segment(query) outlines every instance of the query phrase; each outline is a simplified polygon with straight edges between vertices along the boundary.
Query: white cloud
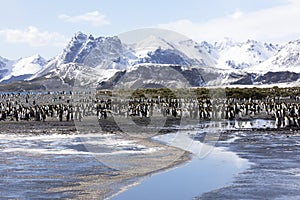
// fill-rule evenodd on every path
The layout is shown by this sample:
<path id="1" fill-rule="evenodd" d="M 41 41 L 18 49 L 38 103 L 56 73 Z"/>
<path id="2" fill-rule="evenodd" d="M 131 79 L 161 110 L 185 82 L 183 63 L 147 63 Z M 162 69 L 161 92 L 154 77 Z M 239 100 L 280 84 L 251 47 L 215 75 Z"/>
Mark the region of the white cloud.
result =
<path id="1" fill-rule="evenodd" d="M 231 15 L 229 16 L 233 19 L 237 19 L 242 17 L 243 13 L 244 12 L 242 12 L 238 9 Z"/>
<path id="2" fill-rule="evenodd" d="M 13 43 L 24 43 L 34 47 L 45 46 L 62 46 L 66 44 L 67 38 L 60 34 L 56 32 L 49 32 L 45 31 L 43 32 L 38 29 L 38 28 L 33 26 L 29 26 L 26 30 L 14 29 L 0 29 L 0 36 L 4 37 L 6 41 L 6 42 Z"/>
<path id="3" fill-rule="evenodd" d="M 64 14 L 59 15 L 58 18 L 63 20 L 67 22 L 76 23 L 88 23 L 92 25 L 93 26 L 100 26 L 109 24 L 111 23 L 107 20 L 106 16 L 97 11 L 93 11 L 95 12 L 91 12 L 76 16 L 71 16 Z"/>
<path id="4" fill-rule="evenodd" d="M 184 19 L 165 24 L 161 24 L 157 27 L 173 30 L 183 34 L 198 41 L 208 40 L 209 41 L 217 41 L 222 39 L 225 37 L 230 37 L 237 40 L 244 41 L 242 40 L 253 39 L 267 41 L 281 42 L 300 38 L 300 2 L 295 0 L 289 0 L 286 4 L 253 12 L 244 13 L 238 9 L 230 15 L 220 18 L 212 19 L 204 23 L 199 23 Z"/>

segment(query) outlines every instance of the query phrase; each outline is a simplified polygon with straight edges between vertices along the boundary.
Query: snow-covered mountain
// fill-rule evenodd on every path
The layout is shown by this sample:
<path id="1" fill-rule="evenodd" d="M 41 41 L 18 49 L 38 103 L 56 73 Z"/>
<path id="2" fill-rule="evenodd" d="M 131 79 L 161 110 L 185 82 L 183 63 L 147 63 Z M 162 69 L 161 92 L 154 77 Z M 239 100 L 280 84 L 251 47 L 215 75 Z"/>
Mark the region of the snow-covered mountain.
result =
<path id="1" fill-rule="evenodd" d="M 81 64 L 75 63 L 68 63 L 66 64 L 62 64 L 47 74 L 47 75 L 43 77 L 47 79 L 55 78 L 60 79 L 62 83 L 66 83 L 72 86 L 74 85 L 74 84 L 78 86 L 89 85 L 93 85 L 96 87 L 100 81 L 103 81 L 111 77 L 117 72 L 120 70 L 114 69 L 98 69 L 86 66 Z"/>
<path id="2" fill-rule="evenodd" d="M 4 58 L 0 57 L 0 80 L 9 73 L 11 69 L 9 69 L 11 68 L 7 66 L 9 62 L 10 61 Z"/>
<path id="3" fill-rule="evenodd" d="M 265 61 L 277 53 L 280 47 L 276 45 L 264 43 L 252 40 L 248 40 L 245 42 L 237 42 L 226 37 L 224 41 L 216 42 L 214 45 L 218 53 L 219 51 L 219 56 L 217 60 L 217 64 L 216 67 L 222 69 L 246 69 L 250 67 L 255 66 Z"/>
<path id="4" fill-rule="evenodd" d="M 37 54 L 32 56 L 15 60 L 9 60 L 4 58 L 0 58 L 0 82 L 10 82 L 18 80 L 24 80 L 25 78 L 30 76 L 36 73 L 42 69 L 47 63 L 47 62 L 44 58 Z"/>
<path id="5" fill-rule="evenodd" d="M 273 56 L 269 57 L 269 59 L 262 63 L 261 64 L 252 66 L 249 70 L 250 71 L 254 73 L 264 74 L 268 72 L 272 72 L 287 71 L 293 72 L 300 73 L 300 40 L 293 40 L 295 41 L 291 41 L 285 45 Z"/>
<path id="6" fill-rule="evenodd" d="M 52 59 L 45 67 L 30 79 L 46 75 L 52 71 L 57 71 L 60 65 L 70 63 L 75 63 L 90 67 L 97 69 L 114 69 L 123 70 L 132 65 L 149 63 L 154 64 L 174 64 L 188 66 L 198 65 L 199 66 L 210 66 L 216 63 L 215 58 L 212 57 L 202 46 L 191 40 L 175 43 L 156 36 L 150 36 L 142 40 L 135 44 L 125 44 L 117 37 L 102 37 L 94 38 L 92 35 L 88 36 L 80 32 L 74 36 L 63 50 L 61 54 Z"/>
<path id="7" fill-rule="evenodd" d="M 116 80 L 118 80 L 124 85 L 131 85 L 132 81 L 140 83 L 144 85 L 179 85 L 184 86 L 186 82 L 189 86 L 195 86 L 227 84 L 264 84 L 288 81 L 297 81 L 300 73 L 300 40 L 292 41 L 283 46 L 251 40 L 243 42 L 238 42 L 228 38 L 211 44 L 205 41 L 200 43 L 190 40 L 173 41 L 165 38 L 154 35 L 150 35 L 133 44 L 124 43 L 119 37 L 96 37 L 78 32 L 72 38 L 59 55 L 48 61 L 37 55 L 15 61 L 10 61 L 0 57 L 0 81 L 11 80 L 24 80 L 31 81 L 57 79 L 63 84 L 72 86 L 76 81 L 80 84 L 91 84 L 102 82 L 103 86 L 112 85 L 116 85 Z M 178 76 L 183 77 L 182 81 L 179 80 Z M 280 74 L 279 72 L 288 71 Z"/>
<path id="8" fill-rule="evenodd" d="M 100 82 L 100 88 L 114 88 L 118 89 L 127 88 L 135 89 L 142 88 L 149 88 L 147 87 L 156 88 L 162 87 L 173 88 L 192 87 L 199 86 L 203 86 L 206 84 L 204 79 L 200 71 L 193 67 L 185 67 L 166 64 L 148 64 L 139 64 L 122 71 L 118 72 L 108 80 Z"/>
<path id="9" fill-rule="evenodd" d="M 102 37 L 94 38 L 92 35 L 88 36 L 78 31 L 70 41 L 59 55 L 54 58 L 41 70 L 28 79 L 32 79 L 51 74 L 56 71 L 56 75 L 60 73 L 60 68 L 61 69 L 65 69 L 60 65 L 71 63 L 76 63 L 80 65 L 101 70 L 106 69 L 116 69 L 120 70 L 126 68 L 129 64 L 129 60 L 136 57 L 123 45 L 118 37 Z M 64 74 L 64 70 L 61 73 Z"/>
<path id="10" fill-rule="evenodd" d="M 89 67 L 97 67 L 101 66 L 107 68 L 115 68 L 117 69 L 127 65 L 130 55 L 125 55 L 128 51 L 123 45 L 118 37 L 102 37 L 94 38 L 92 35 L 88 36 L 80 32 L 78 32 L 71 40 L 62 53 L 58 58 L 63 64 L 70 63 L 77 63 L 82 64 Z M 103 65 L 109 65 L 107 66 L 102 66 Z"/>
<path id="11" fill-rule="evenodd" d="M 142 64 L 169 64 L 187 66 L 206 66 L 215 64 L 215 59 L 210 56 L 200 45 L 193 41 L 184 41 L 175 43 L 156 36 L 150 36 L 134 44 L 125 44 L 117 37 L 100 37 L 96 38 L 91 35 L 88 36 L 78 31 L 59 55 L 53 59 L 41 70 L 29 78 L 28 80 L 32 80 L 39 77 L 45 77 L 50 78 L 56 76 L 66 77 L 65 72 L 67 71 L 71 74 L 77 74 L 77 72 L 72 72 L 73 67 L 69 70 L 65 70 L 66 64 L 74 63 L 83 66 L 92 68 L 96 71 L 103 73 L 103 70 L 110 73 L 115 70 L 124 70 L 131 66 Z"/>
<path id="12" fill-rule="evenodd" d="M 186 40 L 177 42 L 173 41 L 167 41 L 166 39 L 156 36 L 151 35 L 131 46 L 137 59 L 133 60 L 132 64 L 150 63 L 153 64 L 171 64 L 187 66 L 211 66 L 215 64 L 215 58 L 209 53 L 199 44 L 191 40 Z"/>
<path id="13" fill-rule="evenodd" d="M 214 66 L 221 69 L 243 69 L 263 62 L 278 52 L 279 46 L 275 45 L 258 42 L 253 40 L 249 40 L 245 42 L 237 42 L 227 38 L 223 41 L 217 42 L 212 45 L 206 42 L 198 43 L 192 40 L 186 40 L 177 42 L 168 40 L 157 36 L 151 35 L 134 44 L 124 44 L 117 36 L 111 37 L 102 37 L 94 38 L 92 35 L 88 36 L 78 31 L 63 50 L 62 53 L 52 60 L 39 75 L 47 73 L 59 65 L 69 63 L 76 63 L 95 68 L 125 69 L 129 66 L 142 63 L 163 64 L 173 64 L 189 66 Z"/>

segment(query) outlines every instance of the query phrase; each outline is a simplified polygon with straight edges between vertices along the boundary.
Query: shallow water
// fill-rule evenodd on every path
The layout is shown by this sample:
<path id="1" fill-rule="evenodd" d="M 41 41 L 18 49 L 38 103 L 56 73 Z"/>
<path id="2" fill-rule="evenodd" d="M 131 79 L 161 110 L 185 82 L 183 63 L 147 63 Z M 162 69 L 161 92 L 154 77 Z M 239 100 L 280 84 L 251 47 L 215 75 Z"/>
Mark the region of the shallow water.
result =
<path id="1" fill-rule="evenodd" d="M 263 129 L 266 128 L 275 128 L 275 124 L 273 120 L 266 120 L 257 119 L 250 121 L 231 121 L 209 122 L 204 122 L 192 127 L 188 126 L 184 128 L 190 131 L 181 131 L 174 133 L 153 137 L 153 139 L 168 145 L 174 146 L 185 150 L 191 152 L 193 155 L 192 161 L 187 164 L 177 168 L 148 177 L 143 180 L 137 185 L 117 195 L 113 199 L 117 200 L 134 199 L 192 199 L 206 192 L 212 191 L 216 189 L 225 187 L 232 184 L 236 177 L 251 167 L 251 163 L 246 158 L 241 158 L 238 154 L 231 151 L 226 147 L 239 138 L 238 134 L 232 134 L 226 141 L 222 141 L 225 147 L 214 147 L 218 144 L 220 135 L 222 131 L 243 129 L 244 130 L 255 128 Z M 182 129 L 184 127 L 177 127 Z"/>
<path id="2" fill-rule="evenodd" d="M 137 162 L 123 162 L 135 157 L 146 161 L 133 166 L 137 169 L 153 164 L 144 158 L 158 157 L 157 162 L 162 155 L 158 153 L 164 148 L 160 146 L 148 146 L 138 141 L 125 139 L 117 135 L 109 134 L 66 134 L 32 135 L 0 134 L 0 197 L 4 199 L 31 199 L 36 198 L 40 199 L 69 198 L 76 199 L 80 193 L 82 198 L 90 197 L 86 188 L 92 187 L 104 192 L 108 191 L 107 196 L 117 193 L 122 188 L 127 191 L 118 194 L 112 199 L 192 199 L 198 196 L 202 199 L 221 199 L 226 196 L 230 199 L 240 199 L 245 197 L 250 198 L 267 196 L 271 194 L 278 199 L 296 198 L 300 196 L 299 191 L 300 175 L 299 164 L 300 140 L 299 135 L 289 135 L 273 132 L 263 133 L 249 132 L 246 128 L 274 128 L 274 122 L 266 120 L 255 120 L 241 122 L 233 121 L 205 123 L 198 124 L 193 126 L 179 127 L 177 132 L 154 137 L 153 140 L 194 153 L 193 159 L 189 162 L 172 169 L 141 178 L 137 178 L 129 174 L 124 181 L 111 178 L 119 174 L 121 170 Z M 220 132 L 228 130 L 236 130 L 240 128 L 244 130 L 232 132 L 228 138 L 221 140 Z M 105 185 L 102 178 L 96 180 L 97 185 L 88 186 L 90 182 L 95 181 L 90 177 L 101 175 L 107 180 L 111 181 Z M 154 171 L 169 165 L 173 159 L 165 165 L 154 165 L 148 172 Z M 179 158 L 183 154 L 175 155 L 174 159 Z M 88 185 L 85 189 L 81 187 L 83 183 Z M 109 163 L 112 156 L 114 163 Z M 97 193 L 95 198 L 101 197 Z M 166 151 L 161 154 L 171 153 Z M 135 186 L 128 188 L 130 184 Z"/>
<path id="3" fill-rule="evenodd" d="M 209 192 L 199 196 L 199 199 L 280 199 L 300 199 L 300 178 L 299 174 L 300 170 L 300 133 L 287 130 L 279 132 L 269 131 L 271 132 L 246 132 L 246 131 L 235 133 L 240 137 L 230 144 L 220 143 L 221 146 L 227 145 L 233 151 L 237 152 L 242 157 L 249 160 L 253 165 L 248 169 L 242 173 L 229 185 Z"/>
<path id="4" fill-rule="evenodd" d="M 135 199 L 172 199 L 177 200 L 191 199 L 204 192 L 206 192 L 228 184 L 232 181 L 235 175 L 249 167 L 249 162 L 245 159 L 240 158 L 235 154 L 223 148 L 214 148 L 194 140 L 191 136 L 191 131 L 187 132 L 182 132 L 164 135 L 155 137 L 154 139 L 189 151 L 193 154 L 193 158 L 189 163 L 174 169 L 148 177 L 140 184 L 116 196 L 112 199 L 116 200 Z M 198 154 L 204 149 L 210 151 L 203 154 Z"/>

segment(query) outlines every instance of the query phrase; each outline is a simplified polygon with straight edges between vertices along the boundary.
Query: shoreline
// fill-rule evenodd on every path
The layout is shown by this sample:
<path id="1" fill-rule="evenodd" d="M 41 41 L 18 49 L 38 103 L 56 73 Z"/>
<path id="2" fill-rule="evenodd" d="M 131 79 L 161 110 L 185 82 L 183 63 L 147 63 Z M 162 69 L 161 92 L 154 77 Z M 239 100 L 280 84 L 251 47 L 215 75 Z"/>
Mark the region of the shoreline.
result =
<path id="1" fill-rule="evenodd" d="M 124 192 L 125 192 L 134 187 L 139 185 L 146 180 L 147 180 L 153 176 L 154 176 L 165 173 L 170 171 L 175 170 L 186 165 L 191 162 L 192 162 L 192 154 L 189 152 L 185 151 L 184 155 L 183 155 L 181 160 L 171 165 L 155 171 L 133 178 L 133 179 L 137 179 L 130 185 L 126 185 L 115 193 L 107 197 L 105 197 L 105 200 L 108 200 L 112 198 L 116 197 Z"/>
<path id="2" fill-rule="evenodd" d="M 153 194 L 154 199 L 164 199 L 168 198 L 175 199 L 191 199 L 200 193 L 204 193 L 220 187 L 227 186 L 228 181 L 233 182 L 233 179 L 236 174 L 242 172 L 250 166 L 248 160 L 243 159 L 235 153 L 226 148 L 226 149 L 219 147 L 213 147 L 213 151 L 212 151 L 202 159 L 198 157 L 191 152 L 191 160 L 173 168 L 171 168 L 149 177 L 145 177 L 142 181 L 132 187 L 127 188 L 127 190 L 121 193 L 117 193 L 113 199 L 117 200 L 130 199 L 142 199 L 143 191 L 148 194 Z M 221 181 L 215 183 L 214 180 L 218 181 L 219 177 L 224 171 L 227 176 L 223 176 Z M 190 192 L 184 195 L 179 193 L 180 190 Z M 232 163 L 243 163 L 242 166 L 237 167 Z M 207 174 L 211 174 L 209 180 L 204 178 Z M 225 162 L 221 155 L 227 157 Z M 172 180 L 172 183 L 168 184 L 168 180 Z M 219 168 L 216 172 L 214 168 Z M 149 197 L 144 197 L 144 199 L 149 199 Z M 157 189 L 157 184 L 160 185 Z M 175 195 L 173 196 L 167 196 L 169 195 Z"/>
<path id="3" fill-rule="evenodd" d="M 214 194 L 214 192 L 229 187 L 235 183 L 237 178 L 242 174 L 246 173 L 250 169 L 251 169 L 253 164 L 257 164 L 248 156 L 243 156 L 237 149 L 230 147 L 230 144 L 240 140 L 240 138 L 235 138 L 235 134 L 237 134 L 240 132 L 249 132 L 246 134 L 250 134 L 250 138 L 252 133 L 257 133 L 263 135 L 267 135 L 271 137 L 275 135 L 276 136 L 284 136 L 288 138 L 299 135 L 300 131 L 298 128 L 291 127 L 277 128 L 272 128 L 266 127 L 268 128 L 249 128 L 245 129 L 227 130 L 223 132 L 220 136 L 220 140 L 221 144 L 215 147 L 221 149 L 225 148 L 227 151 L 236 155 L 241 159 L 245 159 L 248 163 L 247 166 L 243 170 L 239 171 L 235 174 L 233 174 L 232 179 L 229 183 L 223 185 L 215 189 L 203 192 L 198 196 L 194 198 L 201 199 L 203 194 L 204 198 L 202 199 L 211 199 L 210 193 Z M 172 170 L 177 170 L 185 166 L 191 162 L 193 162 L 193 154 L 190 161 L 176 167 L 161 172 L 161 174 L 165 174 Z M 139 187 L 143 182 L 151 180 L 152 176 L 151 177 L 147 177 L 140 182 L 136 183 L 133 187 L 125 188 L 128 190 L 135 187 Z M 124 192 L 120 192 L 112 197 L 116 197 Z M 251 144 L 254 141 L 244 139 Z M 217 200 L 218 199 L 222 200 L 222 196 L 218 196 Z M 243 137 L 247 138 L 247 135 Z M 212 195 L 212 198 L 216 197 Z M 124 199 L 123 197 L 118 199 Z M 241 196 L 238 198 L 242 198 Z M 226 145 L 222 144 L 225 143 Z M 153 174 L 156 175 L 158 174 Z"/>
<path id="4" fill-rule="evenodd" d="M 221 140 L 218 146 L 227 148 L 242 158 L 246 159 L 252 164 L 250 168 L 243 172 L 238 174 L 229 185 L 210 191 L 200 195 L 195 199 L 199 200 L 214 199 L 218 200 L 227 199 L 231 199 L 235 200 L 240 199 L 264 199 L 268 196 L 268 199 L 298 199 L 300 195 L 299 189 L 300 185 L 299 179 L 300 171 L 299 164 L 300 156 L 300 133 L 298 132 L 286 130 L 274 131 L 248 131 L 238 132 L 229 131 L 226 137 L 235 137 L 237 138 L 228 143 L 228 139 L 221 139 Z"/>
<path id="5" fill-rule="evenodd" d="M 0 135 L 1 131 L 10 130 L 15 130 L 14 126 L 19 126 L 22 128 L 29 128 L 39 127 L 46 128 L 46 130 L 51 130 L 48 128 L 56 128 L 59 130 L 66 130 L 72 132 L 77 132 L 76 126 L 85 125 L 92 126 L 92 128 L 101 128 L 96 130 L 98 131 L 110 133 L 118 133 L 123 131 L 118 127 L 120 125 L 115 122 L 113 117 L 109 117 L 109 118 L 98 121 L 93 118 L 88 118 L 80 122 L 77 120 L 63 121 L 59 121 L 56 119 L 48 119 L 45 121 L 36 121 L 32 120 L 26 121 L 22 120 L 18 121 L 14 121 L 8 120 L 4 121 L 0 121 L 0 125 L 2 129 L 0 129 Z M 246 122 L 253 122 L 256 120 L 272 121 L 275 125 L 275 118 L 256 116 L 258 117 L 250 117 L 231 120 L 226 119 L 222 120 L 209 120 L 189 119 L 177 117 L 167 117 L 165 123 L 163 127 L 153 127 L 158 130 L 158 134 L 165 134 L 183 129 L 179 126 L 186 125 L 191 126 L 198 125 L 201 123 L 214 123 L 219 122 L 224 123 L 226 122 L 232 126 L 229 131 L 246 131 L 250 130 L 255 131 L 293 131 L 300 131 L 300 127 L 293 126 L 279 127 L 243 127 L 235 128 L 234 125 L 235 122 L 241 123 Z M 137 123 L 139 125 L 143 125 L 143 118 L 137 117 L 132 117 L 133 122 Z M 157 120 L 162 117 L 151 117 L 152 120 Z M 15 132 L 21 134 L 22 130 L 18 131 Z"/>
<path id="6" fill-rule="evenodd" d="M 165 153 L 176 150 L 180 152 L 184 152 L 176 161 L 169 165 L 163 167 L 157 170 L 142 174 L 135 175 L 117 174 L 111 176 L 107 179 L 101 174 L 85 176 L 78 174 L 79 186 L 70 187 L 52 188 L 48 191 L 55 192 L 62 192 L 66 190 L 81 191 L 84 193 L 75 193 L 72 199 L 89 198 L 100 198 L 98 197 L 109 199 L 125 192 L 148 179 L 157 175 L 168 173 L 170 171 L 176 170 L 192 161 L 192 154 L 187 151 L 173 147 L 170 149 L 165 149 Z M 24 122 L 19 122 L 12 121 L 8 122 L 0 122 L 1 128 L 0 134 L 18 134 L 31 136 L 32 135 L 45 135 L 60 134 L 68 136 L 69 135 L 76 135 L 76 128 L 73 122 L 60 122 L 54 121 L 38 122 L 34 121 Z M 226 142 L 232 138 L 232 136 L 241 132 L 251 132 L 244 136 L 245 142 L 252 143 L 256 141 L 255 138 L 251 138 L 251 134 L 258 132 L 256 135 L 267 135 L 276 137 L 285 136 L 285 138 L 293 137 L 299 135 L 300 130 L 288 128 L 277 129 L 267 128 L 255 128 L 239 130 L 225 130 L 220 136 L 221 147 L 224 146 L 230 147 L 230 145 L 222 144 L 222 142 Z M 165 144 L 158 141 L 154 141 L 150 138 L 146 139 L 140 139 L 137 144 L 150 145 L 157 147 L 162 147 L 166 148 Z M 162 135 L 187 129 L 184 128 L 171 126 L 166 128 L 156 135 Z M 107 181 L 107 183 L 103 185 L 102 191 L 92 188 L 102 188 L 101 183 L 99 186 L 99 180 L 103 179 Z M 134 140 L 135 138 L 127 137 L 116 131 L 112 131 L 114 135 L 121 135 L 126 139 Z M 229 148 L 229 151 L 236 153 L 243 158 L 243 154 L 239 154 L 237 150 L 233 150 Z M 118 188 L 114 188 L 114 184 L 118 186 Z M 246 137 L 250 137 L 249 141 Z M 234 142 L 239 141 L 239 139 L 234 141 Z"/>
<path id="7" fill-rule="evenodd" d="M 46 193 L 53 194 L 61 194 L 62 196 L 66 195 L 67 198 L 75 199 L 88 198 L 110 198 L 109 196 L 113 195 L 126 187 L 127 183 L 132 183 L 139 179 L 167 170 L 171 169 L 187 162 L 191 159 L 190 153 L 174 147 L 170 147 L 147 139 L 142 139 L 132 138 L 123 134 L 114 131 L 113 133 L 109 133 L 103 132 L 104 135 L 110 134 L 110 135 L 122 138 L 122 139 L 134 142 L 138 145 L 144 146 L 148 148 L 157 148 L 156 152 L 144 155 L 145 159 L 152 164 L 145 169 L 142 169 L 138 171 L 131 171 L 127 172 L 119 171 L 112 171 L 107 175 L 99 173 L 94 175 L 84 175 L 85 173 L 74 174 L 74 179 L 79 180 L 70 185 L 66 184 L 66 186 L 47 188 Z M 55 121 L 37 122 L 36 121 L 22 122 L 8 121 L 10 122 L 0 122 L 1 128 L 0 134 L 5 138 L 5 135 L 11 135 L 8 139 L 13 138 L 19 140 L 18 138 L 26 138 L 29 142 L 31 136 L 37 136 L 38 140 L 34 143 L 38 144 L 41 139 L 45 138 L 47 142 L 53 135 L 55 140 L 55 135 L 60 135 L 58 140 L 63 140 L 63 138 L 80 138 L 86 135 L 77 132 L 74 122 L 59 122 Z M 91 132 L 90 135 L 95 136 L 103 135 L 101 133 L 95 133 Z M 31 155 L 30 150 L 27 154 L 25 148 L 24 155 Z M 35 180 L 39 181 L 39 175 Z M 3 148 L 11 148 L 8 142 L 9 146 Z M 4 156 L 9 155 L 4 152 Z M 66 191 L 75 191 L 70 193 Z M 97 160 L 96 156 L 93 160 Z M 78 167 L 75 164 L 74 167 Z M 76 148 L 80 147 L 74 146 Z"/>

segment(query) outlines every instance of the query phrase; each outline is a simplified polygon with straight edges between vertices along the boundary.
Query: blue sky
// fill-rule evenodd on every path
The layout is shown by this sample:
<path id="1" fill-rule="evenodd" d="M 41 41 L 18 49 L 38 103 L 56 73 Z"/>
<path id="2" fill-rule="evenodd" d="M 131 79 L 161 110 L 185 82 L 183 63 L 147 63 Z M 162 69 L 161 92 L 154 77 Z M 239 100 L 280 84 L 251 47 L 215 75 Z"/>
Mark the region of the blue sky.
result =
<path id="1" fill-rule="evenodd" d="M 136 29 L 151 27 L 174 30 L 197 41 L 207 40 L 211 42 L 220 40 L 226 36 L 241 41 L 249 39 L 281 43 L 300 38 L 300 2 L 296 0 L 186 0 L 182 1 L 166 0 L 153 0 L 149 1 L 135 0 L 122 1 L 118 0 L 50 0 L 46 1 L 36 0 L 10 0 L 1 2 L 1 8 L 0 17 L 1 21 L 0 32 L 0 56 L 12 59 L 29 56 L 38 53 L 45 57 L 50 58 L 60 53 L 70 38 L 78 31 L 97 36 L 112 36 Z"/>

